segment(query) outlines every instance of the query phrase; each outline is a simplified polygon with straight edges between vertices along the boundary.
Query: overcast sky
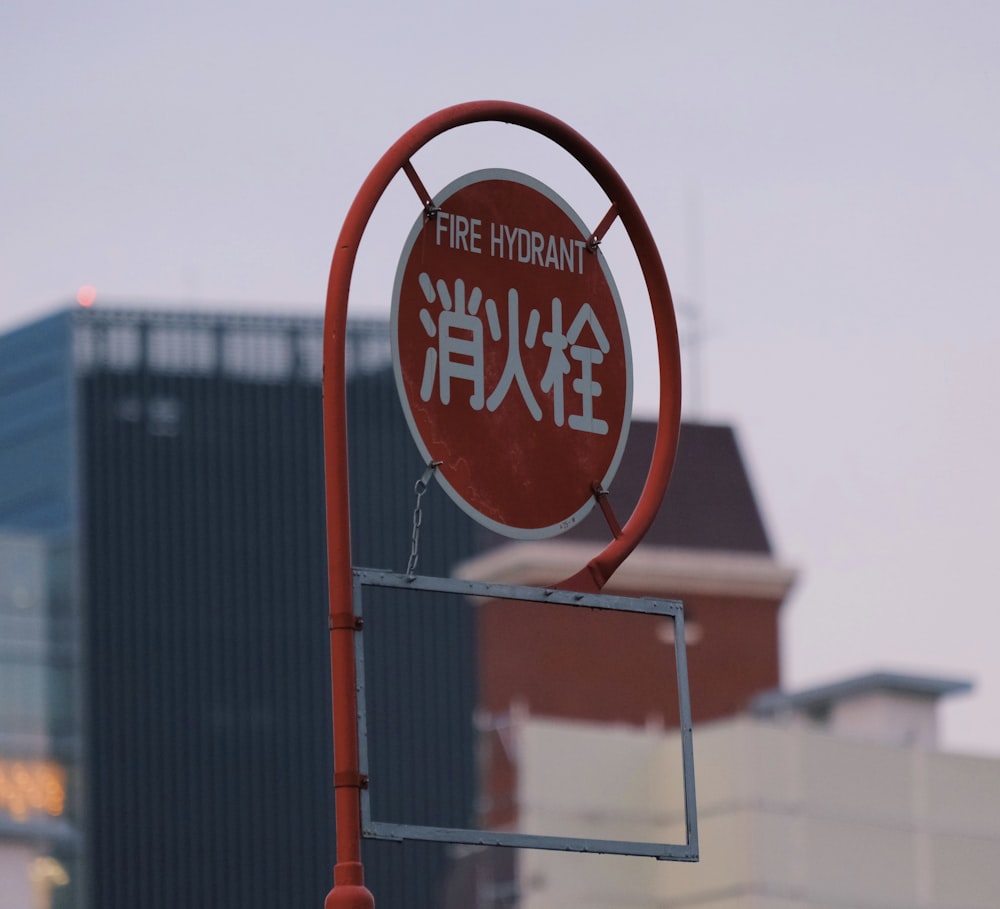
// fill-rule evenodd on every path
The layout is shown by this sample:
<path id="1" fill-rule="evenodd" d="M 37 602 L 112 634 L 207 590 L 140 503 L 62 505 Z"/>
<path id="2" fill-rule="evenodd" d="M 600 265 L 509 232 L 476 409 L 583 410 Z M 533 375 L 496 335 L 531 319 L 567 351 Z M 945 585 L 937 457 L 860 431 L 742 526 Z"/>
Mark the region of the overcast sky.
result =
<path id="1" fill-rule="evenodd" d="M 6 1 L 0 6 L 0 302 L 0 332 L 72 301 L 80 285 L 94 285 L 102 302 L 320 313 L 334 243 L 350 201 L 378 156 L 416 120 L 458 101 L 498 98 L 534 105 L 570 123 L 606 155 L 632 189 L 657 239 L 689 339 L 697 312 L 702 342 L 685 346 L 686 415 L 736 425 L 779 557 L 802 572 L 784 615 L 784 681 L 793 688 L 880 668 L 970 678 L 977 690 L 943 709 L 945 744 L 955 749 L 1000 754 L 1000 672 L 997 601 L 1000 304 L 1000 5 L 983 2 L 647 2 L 367 3 L 308 2 L 216 4 L 183 0 L 161 4 Z M 570 201 L 589 224 L 598 221 L 607 204 L 573 161 L 527 131 L 496 123 L 436 139 L 414 162 L 432 193 L 466 171 L 498 165 L 529 171 Z M 412 189 L 394 184 L 367 233 L 351 296 L 354 313 L 388 313 L 392 273 L 415 212 Z M 605 247 L 628 311 L 637 361 L 637 407 L 650 414 L 647 305 L 626 242 L 612 232 Z"/>

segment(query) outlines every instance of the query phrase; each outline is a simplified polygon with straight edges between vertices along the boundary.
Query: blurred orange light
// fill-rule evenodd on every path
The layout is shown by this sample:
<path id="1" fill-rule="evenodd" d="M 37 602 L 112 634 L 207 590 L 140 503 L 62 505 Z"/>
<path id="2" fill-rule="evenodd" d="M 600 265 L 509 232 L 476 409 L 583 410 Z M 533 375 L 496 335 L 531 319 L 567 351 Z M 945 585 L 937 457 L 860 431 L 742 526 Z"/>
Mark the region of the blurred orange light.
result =
<path id="1" fill-rule="evenodd" d="M 52 761 L 0 759 L 0 811 L 7 813 L 16 821 L 25 821 L 32 815 L 42 811 L 56 818 L 64 813 L 65 805 L 66 771 L 62 766 Z"/>
<path id="2" fill-rule="evenodd" d="M 83 285 L 78 289 L 77 296 L 77 301 L 80 306 L 87 307 L 92 306 L 95 301 L 97 293 L 96 288 L 91 285 Z"/>

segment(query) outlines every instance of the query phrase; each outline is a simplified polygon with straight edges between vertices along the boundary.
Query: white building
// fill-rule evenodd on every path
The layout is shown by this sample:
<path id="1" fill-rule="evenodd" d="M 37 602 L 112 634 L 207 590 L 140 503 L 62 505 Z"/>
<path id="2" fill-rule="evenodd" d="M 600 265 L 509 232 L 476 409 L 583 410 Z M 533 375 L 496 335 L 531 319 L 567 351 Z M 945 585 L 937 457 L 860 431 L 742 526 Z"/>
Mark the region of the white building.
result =
<path id="1" fill-rule="evenodd" d="M 1000 760 L 938 752 L 934 735 L 937 698 L 969 687 L 967 683 L 881 673 L 794 695 L 771 694 L 758 699 L 753 713 L 696 727 L 695 752 L 701 861 L 696 864 L 524 850 L 514 866 L 521 909 L 575 906 L 723 909 L 996 909 L 1000 904 Z M 521 716 L 514 740 L 519 826 L 524 832 L 684 843 L 682 784 L 677 732 Z"/>

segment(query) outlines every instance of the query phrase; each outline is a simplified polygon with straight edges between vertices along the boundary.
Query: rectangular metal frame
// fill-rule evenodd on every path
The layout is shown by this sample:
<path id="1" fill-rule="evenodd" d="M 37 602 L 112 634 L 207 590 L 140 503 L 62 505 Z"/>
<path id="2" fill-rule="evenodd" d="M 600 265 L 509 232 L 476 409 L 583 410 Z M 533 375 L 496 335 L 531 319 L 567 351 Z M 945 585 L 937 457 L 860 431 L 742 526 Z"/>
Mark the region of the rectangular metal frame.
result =
<path id="1" fill-rule="evenodd" d="M 691 718 L 685 647 L 683 604 L 675 600 L 577 593 L 570 591 L 408 575 L 370 569 L 355 568 L 353 606 L 355 619 L 363 620 L 363 589 L 367 586 L 437 592 L 479 598 L 516 600 L 665 616 L 674 620 L 674 648 L 677 676 L 686 826 L 686 844 L 669 844 L 573 837 L 565 837 L 381 822 L 371 818 L 370 796 L 366 788 L 361 791 L 361 832 L 367 838 L 399 841 L 416 840 L 487 846 L 500 846 L 654 857 L 659 860 L 699 861 Z M 363 631 L 359 631 L 356 661 L 360 772 L 367 777 L 368 767 L 367 723 L 365 700 Z"/>

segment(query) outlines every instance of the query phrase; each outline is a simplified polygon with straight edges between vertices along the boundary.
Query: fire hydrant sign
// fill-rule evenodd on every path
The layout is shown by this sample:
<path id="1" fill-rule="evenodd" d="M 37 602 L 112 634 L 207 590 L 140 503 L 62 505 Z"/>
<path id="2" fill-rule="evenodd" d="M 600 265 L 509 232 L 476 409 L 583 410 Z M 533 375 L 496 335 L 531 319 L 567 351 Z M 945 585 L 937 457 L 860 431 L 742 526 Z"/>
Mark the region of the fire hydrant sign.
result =
<path id="1" fill-rule="evenodd" d="M 588 245 L 589 230 L 560 197 L 531 177 L 504 169 L 472 172 L 452 183 L 434 199 L 434 212 L 418 219 L 403 250 L 393 290 L 392 327 L 393 360 L 398 389 L 409 426 L 425 463 L 440 462 L 435 475 L 450 497 L 467 513 L 492 530 L 518 539 L 544 538 L 564 532 L 584 517 L 595 503 L 594 484 L 608 489 L 625 446 L 631 410 L 631 361 L 629 339 L 619 296 L 602 254 Z"/>

